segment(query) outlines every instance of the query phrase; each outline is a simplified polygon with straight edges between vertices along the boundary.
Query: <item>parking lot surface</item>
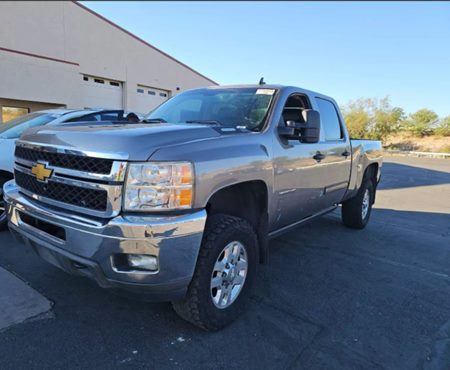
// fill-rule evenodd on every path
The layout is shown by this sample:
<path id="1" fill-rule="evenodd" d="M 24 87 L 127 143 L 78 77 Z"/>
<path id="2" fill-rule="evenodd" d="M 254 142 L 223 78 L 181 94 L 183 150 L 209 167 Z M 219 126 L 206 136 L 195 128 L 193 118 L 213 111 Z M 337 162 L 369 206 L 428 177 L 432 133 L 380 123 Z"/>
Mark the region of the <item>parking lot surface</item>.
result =
<path id="1" fill-rule="evenodd" d="M 53 303 L 51 312 L 0 331 L 0 369 L 62 368 L 67 369 L 94 368 L 198 368 L 232 369 L 236 368 L 307 369 L 411 369 L 415 368 L 450 369 L 450 161 L 435 159 L 388 157 L 385 161 L 382 178 L 371 220 L 366 230 L 358 231 L 345 228 L 341 223 L 339 210 L 270 241 L 270 263 L 260 268 L 258 284 L 247 313 L 226 329 L 216 333 L 207 333 L 193 327 L 176 316 L 169 304 L 153 304 L 132 300 L 99 288 L 87 279 L 71 276 L 42 261 L 23 245 L 15 242 L 7 231 L 0 233 L 0 266 L 15 274 Z"/>

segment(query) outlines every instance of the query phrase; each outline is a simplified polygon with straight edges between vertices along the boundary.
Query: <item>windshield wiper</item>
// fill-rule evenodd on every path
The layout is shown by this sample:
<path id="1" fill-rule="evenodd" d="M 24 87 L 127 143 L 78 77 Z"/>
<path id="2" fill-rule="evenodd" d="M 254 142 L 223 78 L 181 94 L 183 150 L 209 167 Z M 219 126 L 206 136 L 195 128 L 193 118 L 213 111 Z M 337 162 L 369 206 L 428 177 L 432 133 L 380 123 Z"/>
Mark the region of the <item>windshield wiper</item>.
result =
<path id="1" fill-rule="evenodd" d="M 162 118 L 147 118 L 149 119 L 144 119 L 140 122 L 145 123 L 167 123 L 167 121 Z"/>
<path id="2" fill-rule="evenodd" d="M 213 124 L 222 126 L 222 123 L 220 121 L 214 120 L 189 120 L 185 122 L 187 123 L 191 123 L 208 124 Z"/>

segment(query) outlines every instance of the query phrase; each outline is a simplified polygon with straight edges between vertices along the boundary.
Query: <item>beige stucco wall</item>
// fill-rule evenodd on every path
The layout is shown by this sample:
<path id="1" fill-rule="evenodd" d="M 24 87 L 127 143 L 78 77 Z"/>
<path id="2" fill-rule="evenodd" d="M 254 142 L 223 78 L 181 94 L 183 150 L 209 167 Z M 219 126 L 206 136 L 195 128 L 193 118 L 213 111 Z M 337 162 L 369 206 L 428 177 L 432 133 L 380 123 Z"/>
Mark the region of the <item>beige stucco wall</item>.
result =
<path id="1" fill-rule="evenodd" d="M 140 84 L 170 91 L 172 95 L 177 94 L 177 86 L 182 91 L 189 88 L 212 85 L 212 81 L 194 72 L 100 18 L 73 2 L 18 2 L 0 2 L 0 47 L 75 63 L 71 64 L 28 56 L 0 50 L 0 98 L 18 99 L 45 102 L 65 105 L 70 108 L 80 107 L 82 74 L 101 77 L 124 82 L 124 108 L 128 110 L 136 109 L 136 85 Z"/>
<path id="2" fill-rule="evenodd" d="M 79 89 L 80 91 L 80 80 L 79 67 L 72 65 L 14 53 L 6 52 L 0 50 L 0 98 L 45 102 L 56 104 L 77 106 L 80 102 Z"/>

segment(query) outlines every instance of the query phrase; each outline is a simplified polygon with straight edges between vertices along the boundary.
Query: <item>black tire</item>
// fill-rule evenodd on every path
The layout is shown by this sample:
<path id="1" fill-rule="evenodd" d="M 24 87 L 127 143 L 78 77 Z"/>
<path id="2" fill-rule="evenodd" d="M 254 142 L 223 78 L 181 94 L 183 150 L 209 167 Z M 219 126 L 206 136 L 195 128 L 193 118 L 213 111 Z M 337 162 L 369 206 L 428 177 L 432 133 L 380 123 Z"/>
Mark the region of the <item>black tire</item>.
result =
<path id="1" fill-rule="evenodd" d="M 355 197 L 348 200 L 342 204 L 342 220 L 345 226 L 356 229 L 361 229 L 365 228 L 368 222 L 370 217 L 375 195 L 375 187 L 373 181 L 369 178 L 364 179 L 360 189 Z M 366 191 L 368 191 L 369 197 L 369 202 L 368 209 L 366 213 L 365 217 L 363 217 L 363 202 Z"/>
<path id="2" fill-rule="evenodd" d="M 6 230 L 8 221 L 6 216 L 5 203 L 4 205 L 3 194 L 3 185 L 9 180 L 4 178 L 0 178 L 0 231 Z"/>
<path id="3" fill-rule="evenodd" d="M 223 214 L 218 214 L 208 217 L 195 271 L 186 296 L 182 301 L 172 303 L 177 314 L 191 323 L 207 331 L 213 331 L 221 329 L 236 319 L 244 310 L 250 296 L 257 269 L 258 259 L 258 248 L 257 237 L 254 230 L 248 222 L 239 218 Z M 218 308 L 213 301 L 211 284 L 211 280 L 215 264 L 225 247 L 234 241 L 240 242 L 245 248 L 247 255 L 247 273 L 240 292 L 232 303 L 227 308 Z"/>

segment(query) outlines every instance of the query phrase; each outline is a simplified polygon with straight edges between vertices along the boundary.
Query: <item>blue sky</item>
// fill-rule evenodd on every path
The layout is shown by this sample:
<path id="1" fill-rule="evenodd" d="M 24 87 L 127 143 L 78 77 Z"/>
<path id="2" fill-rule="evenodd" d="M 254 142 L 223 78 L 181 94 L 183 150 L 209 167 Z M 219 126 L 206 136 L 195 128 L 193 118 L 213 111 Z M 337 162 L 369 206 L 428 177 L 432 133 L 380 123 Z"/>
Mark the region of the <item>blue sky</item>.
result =
<path id="1" fill-rule="evenodd" d="M 299 86 L 333 96 L 341 104 L 360 97 L 381 97 L 389 95 L 393 104 L 403 107 L 408 113 L 427 106 L 442 116 L 450 115 L 450 2 L 202 2 L 82 2 L 83 4 L 221 84 L 246 83 L 257 83 L 262 75 L 267 82 Z"/>

